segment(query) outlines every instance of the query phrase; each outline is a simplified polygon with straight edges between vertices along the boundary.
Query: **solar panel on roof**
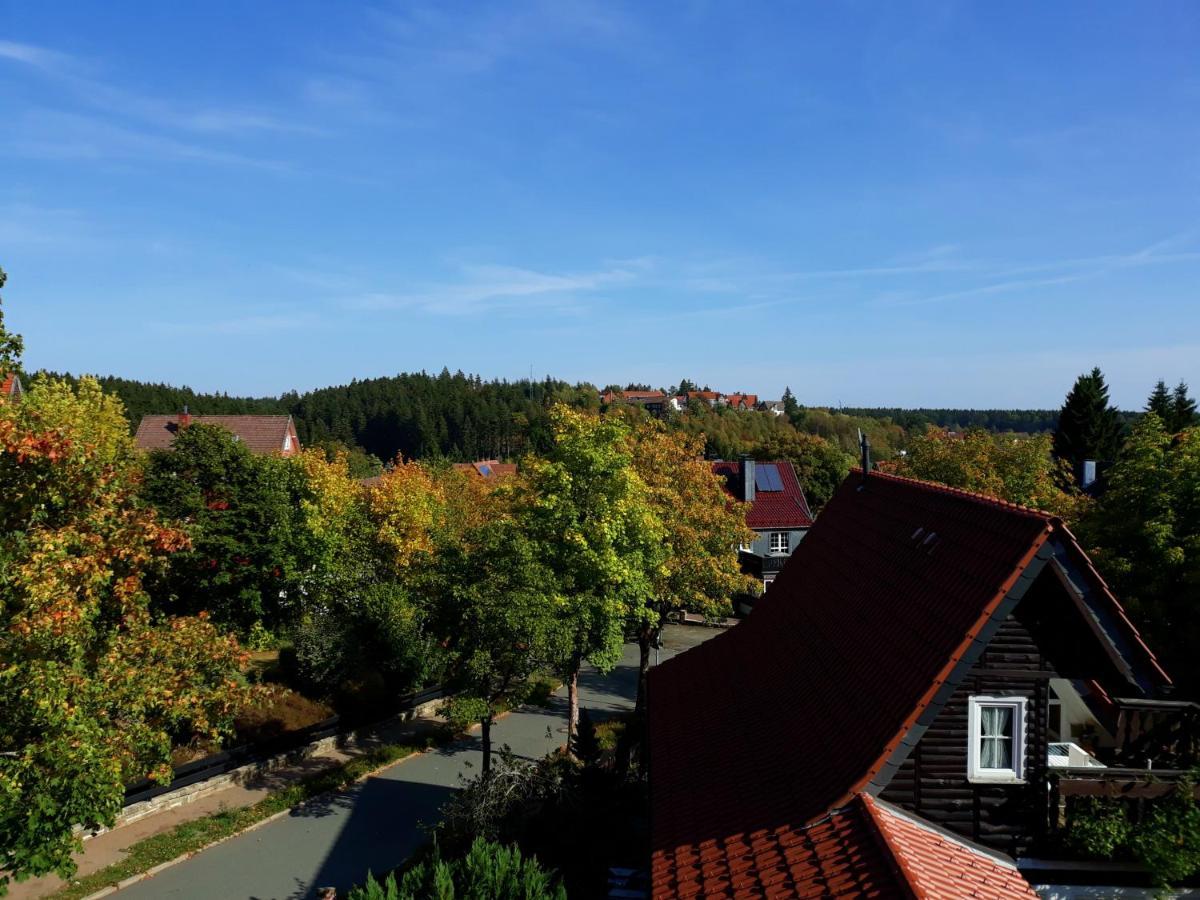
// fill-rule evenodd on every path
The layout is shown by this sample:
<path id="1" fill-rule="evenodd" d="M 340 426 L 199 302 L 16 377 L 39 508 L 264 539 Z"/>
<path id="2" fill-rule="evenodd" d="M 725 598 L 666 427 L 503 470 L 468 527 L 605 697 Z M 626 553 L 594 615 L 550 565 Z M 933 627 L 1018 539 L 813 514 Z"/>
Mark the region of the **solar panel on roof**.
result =
<path id="1" fill-rule="evenodd" d="M 761 464 L 755 466 L 755 485 L 757 491 L 768 492 L 783 491 L 782 482 L 776 464 Z"/>
<path id="2" fill-rule="evenodd" d="M 491 476 L 491 469 L 490 465 L 482 464 L 478 467 L 481 474 L 485 476 Z"/>

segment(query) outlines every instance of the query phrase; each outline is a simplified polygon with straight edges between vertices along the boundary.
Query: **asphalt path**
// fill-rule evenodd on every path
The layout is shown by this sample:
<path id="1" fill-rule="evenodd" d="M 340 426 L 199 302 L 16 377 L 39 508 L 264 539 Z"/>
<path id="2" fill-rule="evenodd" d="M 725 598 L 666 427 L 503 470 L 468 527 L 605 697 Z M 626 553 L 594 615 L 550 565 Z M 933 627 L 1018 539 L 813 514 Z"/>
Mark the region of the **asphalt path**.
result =
<path id="1" fill-rule="evenodd" d="M 268 900 L 315 897 L 319 888 L 331 886 L 344 890 L 363 881 L 368 871 L 384 872 L 399 866 L 427 837 L 420 824 L 437 822 L 439 809 L 464 778 L 478 774 L 481 758 L 480 739 L 473 735 L 391 766 L 342 792 L 315 799 L 264 826 L 217 845 L 118 893 L 123 900 L 170 898 L 174 900 L 209 900 L 213 898 Z M 564 744 L 566 737 L 566 691 L 559 689 L 547 708 L 526 707 L 512 713 L 493 726 L 493 746 L 508 745 L 516 756 L 535 760 Z M 632 707 L 636 693 L 637 647 L 627 644 L 621 663 L 607 675 L 588 668 L 580 675 L 580 704 L 599 717 Z M 716 634 L 713 628 L 670 626 L 660 656 L 662 661 Z"/>

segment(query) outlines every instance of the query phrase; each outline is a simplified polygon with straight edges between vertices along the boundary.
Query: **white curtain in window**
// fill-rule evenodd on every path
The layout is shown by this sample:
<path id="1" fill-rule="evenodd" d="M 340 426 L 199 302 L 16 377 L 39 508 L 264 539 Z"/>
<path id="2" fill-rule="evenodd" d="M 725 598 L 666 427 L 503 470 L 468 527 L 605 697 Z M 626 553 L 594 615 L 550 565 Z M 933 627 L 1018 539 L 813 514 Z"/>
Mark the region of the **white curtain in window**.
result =
<path id="1" fill-rule="evenodd" d="M 982 706 L 980 710 L 980 726 L 981 741 L 979 765 L 984 768 L 999 769 L 1012 769 L 1013 706 Z"/>

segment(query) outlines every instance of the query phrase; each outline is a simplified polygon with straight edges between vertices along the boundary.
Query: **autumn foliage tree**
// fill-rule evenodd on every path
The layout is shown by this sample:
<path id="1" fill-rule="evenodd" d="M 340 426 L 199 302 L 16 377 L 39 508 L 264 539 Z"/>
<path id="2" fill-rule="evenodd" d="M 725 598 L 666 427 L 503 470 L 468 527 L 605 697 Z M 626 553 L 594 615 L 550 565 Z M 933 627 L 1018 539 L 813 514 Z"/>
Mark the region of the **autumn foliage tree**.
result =
<path id="1" fill-rule="evenodd" d="M 75 389 L 53 380 L 35 385 L 20 403 L 0 403 L 0 606 L 0 874 L 0 883 L 54 871 L 68 877 L 75 868 L 70 855 L 79 845 L 72 826 L 111 825 L 122 804 L 125 783 L 149 775 L 168 778 L 171 742 L 195 735 L 214 738 L 226 732 L 247 694 L 238 682 L 242 655 L 237 642 L 201 617 L 153 616 L 143 579 L 171 553 L 187 547 L 187 537 L 140 505 L 135 496 L 138 474 L 120 403 L 102 394 L 96 382 L 83 379 Z"/>
<path id="2" fill-rule="evenodd" d="M 657 573 L 665 558 L 664 529 L 652 507 L 648 488 L 633 466 L 629 426 L 613 418 L 603 418 L 559 405 L 550 410 L 555 443 L 546 458 L 528 458 L 516 500 L 521 526 L 550 572 L 560 625 L 556 667 L 568 683 L 568 738 L 578 723 L 578 676 L 585 659 L 606 670 L 619 661 L 626 626 L 653 597 Z"/>
<path id="3" fill-rule="evenodd" d="M 741 572 L 735 547 L 751 543 L 755 535 L 745 524 L 745 505 L 730 498 L 709 462 L 703 459 L 704 438 L 665 430 L 659 423 L 651 421 L 641 424 L 631 436 L 630 452 L 634 468 L 647 489 L 649 505 L 661 523 L 664 539 L 665 559 L 650 571 L 652 587 L 649 599 L 635 609 L 633 624 L 639 646 L 638 710 L 644 707 L 650 651 L 669 615 L 687 611 L 714 618 L 732 613 L 732 597 L 753 590 L 756 582 Z"/>
<path id="4" fill-rule="evenodd" d="M 1026 438 L 1007 435 L 993 435 L 981 429 L 972 429 L 960 435 L 930 426 L 924 435 L 912 441 L 906 456 L 888 463 L 887 467 L 898 474 L 990 495 L 1019 504 L 1049 511 L 1071 521 L 1076 520 L 1087 501 L 1079 493 L 1062 489 L 1061 485 L 1069 481 L 1069 472 L 1064 469 L 1066 463 L 1056 460 L 1051 454 L 1051 440 L 1048 434 Z"/>

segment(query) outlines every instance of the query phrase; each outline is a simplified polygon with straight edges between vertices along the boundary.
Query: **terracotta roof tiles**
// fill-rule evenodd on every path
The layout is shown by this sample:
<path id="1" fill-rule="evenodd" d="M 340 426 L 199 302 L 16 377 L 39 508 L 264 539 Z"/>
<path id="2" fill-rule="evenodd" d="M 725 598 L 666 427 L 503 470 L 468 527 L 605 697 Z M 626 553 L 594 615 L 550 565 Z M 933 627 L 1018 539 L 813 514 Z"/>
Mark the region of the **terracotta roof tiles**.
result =
<path id="1" fill-rule="evenodd" d="M 299 451 L 299 444 L 291 417 L 286 415 L 220 415 L 206 416 L 192 415 L 185 418 L 185 427 L 188 422 L 215 425 L 225 428 L 231 432 L 253 452 L 261 454 L 280 453 L 287 456 Z M 138 448 L 144 450 L 164 450 L 170 448 L 180 427 L 180 415 L 147 415 L 142 418 L 135 436 L 135 442 Z M 290 447 L 287 440 L 290 433 L 291 438 Z"/>
<path id="2" fill-rule="evenodd" d="M 746 516 L 748 528 L 756 529 L 783 528 L 810 528 L 814 520 L 802 487 L 791 463 L 785 460 L 755 462 L 756 466 L 763 465 L 776 465 L 784 490 L 777 492 L 757 491 Z M 742 500 L 741 485 L 741 461 L 718 461 L 713 463 L 713 472 L 725 478 L 727 491 L 737 500 Z"/>
<path id="3" fill-rule="evenodd" d="M 723 848 L 729 865 L 747 858 L 740 848 L 731 856 L 732 841 L 749 841 L 754 867 L 765 891 L 764 862 L 790 845 L 784 836 L 847 804 L 903 757 L 906 739 L 1028 566 L 1052 538 L 1083 556 L 1066 530 L 1051 515 L 965 492 L 875 473 L 864 484 L 860 473 L 848 477 L 751 615 L 738 626 L 651 670 L 649 686 L 652 835 L 656 887 L 675 884 L 681 896 L 694 885 L 677 871 L 688 852 L 710 845 Z M 1102 594 L 1128 646 L 1145 655 L 1140 661 L 1166 678 L 1109 593 Z M 777 863 L 770 865 L 771 881 L 787 897 L 808 896 L 808 884 Z M 805 863 L 817 866 L 842 858 L 835 844 L 830 847 Z"/>

